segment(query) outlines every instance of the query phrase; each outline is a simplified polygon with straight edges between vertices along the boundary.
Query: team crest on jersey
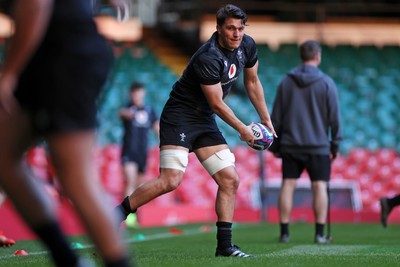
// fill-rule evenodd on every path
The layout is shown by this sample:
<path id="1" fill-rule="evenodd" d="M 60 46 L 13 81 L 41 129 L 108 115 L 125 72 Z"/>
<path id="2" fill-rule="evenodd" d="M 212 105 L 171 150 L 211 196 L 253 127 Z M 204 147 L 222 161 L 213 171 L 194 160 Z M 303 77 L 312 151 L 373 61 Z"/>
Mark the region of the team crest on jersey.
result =
<path id="1" fill-rule="evenodd" d="M 235 64 L 231 64 L 231 67 L 230 65 L 228 76 L 230 79 L 234 77 L 236 73 L 237 69 Z"/>
<path id="2" fill-rule="evenodd" d="M 135 121 L 136 119 L 137 123 L 142 124 L 146 124 L 148 122 L 149 118 L 149 116 L 147 112 L 142 110 L 138 110 L 140 111 L 136 111 L 135 116 Z"/>
<path id="3" fill-rule="evenodd" d="M 241 59 L 243 58 L 243 54 L 242 50 L 239 49 L 237 53 L 238 59 L 242 60 Z"/>

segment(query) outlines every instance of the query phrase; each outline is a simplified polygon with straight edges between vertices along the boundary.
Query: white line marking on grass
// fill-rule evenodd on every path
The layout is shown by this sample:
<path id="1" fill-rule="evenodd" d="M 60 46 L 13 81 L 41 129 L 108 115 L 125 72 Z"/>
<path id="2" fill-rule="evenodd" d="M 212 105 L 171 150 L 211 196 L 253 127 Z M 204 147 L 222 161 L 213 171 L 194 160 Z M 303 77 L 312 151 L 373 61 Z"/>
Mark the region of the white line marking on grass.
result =
<path id="1" fill-rule="evenodd" d="M 168 232 L 161 233 L 150 235 L 143 235 L 144 239 L 138 239 L 134 237 L 132 238 L 126 238 L 123 240 L 126 244 L 143 242 L 146 241 L 176 237 L 192 235 L 206 233 L 208 232 L 201 231 L 197 229 L 193 229 L 191 230 L 182 230 L 182 234 L 176 234 Z M 91 244 L 81 244 L 81 247 L 77 248 L 74 248 L 74 250 L 81 250 L 95 247 L 95 245 Z M 40 255 L 49 254 L 50 252 L 46 250 L 42 251 L 27 252 L 31 255 Z M 14 257 L 20 257 L 22 256 L 18 256 L 11 254 L 12 255 L 8 255 L 0 256 L 0 260 L 7 259 Z"/>
<path id="2" fill-rule="evenodd" d="M 378 247 L 374 245 L 299 245 L 290 248 L 266 254 L 258 255 L 256 256 L 269 257 L 276 257 L 299 256 L 360 256 L 364 257 L 373 256 L 373 257 L 380 256 L 398 255 L 394 252 L 383 253 L 379 252 L 369 252 L 366 250 L 372 249 Z"/>
<path id="3" fill-rule="evenodd" d="M 354 255 L 354 252 L 357 251 L 368 248 L 373 246 L 363 245 L 299 245 L 288 249 L 271 253 L 275 256 L 292 256 L 303 255 L 307 256 L 320 255 L 339 255 L 337 254 L 343 255 L 345 254 L 350 255 Z"/>

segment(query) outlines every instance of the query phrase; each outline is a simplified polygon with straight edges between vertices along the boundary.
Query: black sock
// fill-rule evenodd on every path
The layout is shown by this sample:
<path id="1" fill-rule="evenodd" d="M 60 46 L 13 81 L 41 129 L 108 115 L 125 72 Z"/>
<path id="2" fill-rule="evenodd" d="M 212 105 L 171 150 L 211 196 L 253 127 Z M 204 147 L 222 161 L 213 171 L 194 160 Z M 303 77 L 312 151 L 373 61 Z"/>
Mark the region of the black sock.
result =
<path id="1" fill-rule="evenodd" d="M 137 209 L 133 210 L 131 209 L 129 201 L 129 196 L 125 197 L 123 201 L 122 201 L 120 205 L 118 205 L 115 209 L 119 212 L 122 217 L 122 220 L 125 220 L 129 214 L 134 213 L 135 213 Z"/>
<path id="2" fill-rule="evenodd" d="M 75 252 L 71 248 L 69 244 L 67 239 L 62 232 L 59 226 L 56 222 L 50 222 L 37 227 L 33 227 L 33 231 L 40 237 L 43 242 L 50 250 L 54 261 L 56 266 L 74 266 L 77 264 L 78 258 Z"/>
<path id="3" fill-rule="evenodd" d="M 324 236 L 324 224 L 316 223 L 315 225 L 316 235 L 323 236 Z"/>
<path id="4" fill-rule="evenodd" d="M 129 259 L 126 257 L 116 260 L 108 261 L 106 261 L 105 264 L 106 267 L 131 267 L 136 265 L 130 264 L 130 263 Z"/>
<path id="5" fill-rule="evenodd" d="M 289 224 L 287 223 L 280 223 L 280 234 L 281 236 L 285 235 L 289 235 Z"/>
<path id="6" fill-rule="evenodd" d="M 217 229 L 217 247 L 220 249 L 224 249 L 232 246 L 232 223 L 228 222 L 218 222 L 216 223 Z"/>

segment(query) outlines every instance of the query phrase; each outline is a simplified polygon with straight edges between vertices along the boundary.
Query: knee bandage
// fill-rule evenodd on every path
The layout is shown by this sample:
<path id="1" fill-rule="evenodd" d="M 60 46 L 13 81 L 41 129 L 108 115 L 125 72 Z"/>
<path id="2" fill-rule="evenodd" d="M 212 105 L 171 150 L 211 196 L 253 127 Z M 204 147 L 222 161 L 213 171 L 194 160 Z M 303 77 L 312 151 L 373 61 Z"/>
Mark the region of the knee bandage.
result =
<path id="1" fill-rule="evenodd" d="M 180 170 L 184 172 L 185 172 L 188 162 L 188 152 L 183 150 L 175 149 L 168 149 L 164 150 L 160 150 L 160 168 L 168 168 Z"/>
<path id="2" fill-rule="evenodd" d="M 225 149 L 218 152 L 217 152 L 202 162 L 203 167 L 206 169 L 211 176 L 218 172 L 219 171 L 229 166 L 235 166 L 235 157 L 233 153 L 228 149 Z"/>

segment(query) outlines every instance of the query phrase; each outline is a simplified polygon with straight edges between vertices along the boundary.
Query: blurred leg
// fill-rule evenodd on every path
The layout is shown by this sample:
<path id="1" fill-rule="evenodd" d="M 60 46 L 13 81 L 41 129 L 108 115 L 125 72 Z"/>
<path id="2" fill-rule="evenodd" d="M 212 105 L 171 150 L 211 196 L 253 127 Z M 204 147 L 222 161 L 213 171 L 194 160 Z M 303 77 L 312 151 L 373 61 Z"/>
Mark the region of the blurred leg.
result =
<path id="1" fill-rule="evenodd" d="M 280 218 L 280 223 L 288 224 L 290 221 L 290 217 L 292 209 L 293 203 L 293 197 L 294 191 L 296 187 L 296 179 L 290 179 L 286 178 L 284 179 L 283 179 L 281 188 L 278 201 L 279 214 Z"/>
<path id="2" fill-rule="evenodd" d="M 138 167 L 137 163 L 133 162 L 127 162 L 123 164 L 123 171 L 125 182 L 125 187 L 124 196 L 127 196 L 131 194 L 139 185 L 138 178 L 139 180 L 138 173 Z"/>
<path id="3" fill-rule="evenodd" d="M 127 255 L 122 240 L 117 232 L 116 221 L 113 220 L 112 209 L 101 186 L 97 167 L 94 159 L 95 155 L 94 151 L 95 145 L 95 136 L 93 131 L 67 133 L 54 135 L 48 139 L 51 155 L 61 184 L 66 194 L 72 201 L 82 221 L 104 259 L 109 260 L 117 260 L 123 258 Z"/>
<path id="4" fill-rule="evenodd" d="M 54 209 L 49 200 L 43 192 L 40 186 L 36 180 L 29 177 L 31 173 L 23 166 L 22 159 L 24 151 L 32 142 L 31 131 L 29 127 L 29 121 L 27 115 L 20 110 L 16 110 L 13 114 L 7 114 L 0 111 L 0 125 L 1 129 L 0 134 L 0 185 L 4 190 L 18 211 L 28 224 L 32 226 L 41 224 L 50 219 L 55 220 Z"/>
<path id="5" fill-rule="evenodd" d="M 313 206 L 315 217 L 315 222 L 321 224 L 325 224 L 327 215 L 328 204 L 327 187 L 327 183 L 324 181 L 313 181 L 312 184 L 313 202 Z"/>
<path id="6" fill-rule="evenodd" d="M 22 157 L 24 151 L 32 141 L 31 138 L 30 124 L 26 114 L 18 110 L 11 114 L 7 114 L 0 112 L 0 125 L 1 129 L 0 134 L 0 184 L 22 217 L 27 222 L 30 227 L 41 239 L 51 251 L 54 260 L 57 266 L 75 266 L 78 259 L 76 255 L 70 247 L 68 241 L 63 234 L 57 222 L 55 210 L 48 197 L 37 180 L 32 177 L 26 167 L 22 162 Z"/>

